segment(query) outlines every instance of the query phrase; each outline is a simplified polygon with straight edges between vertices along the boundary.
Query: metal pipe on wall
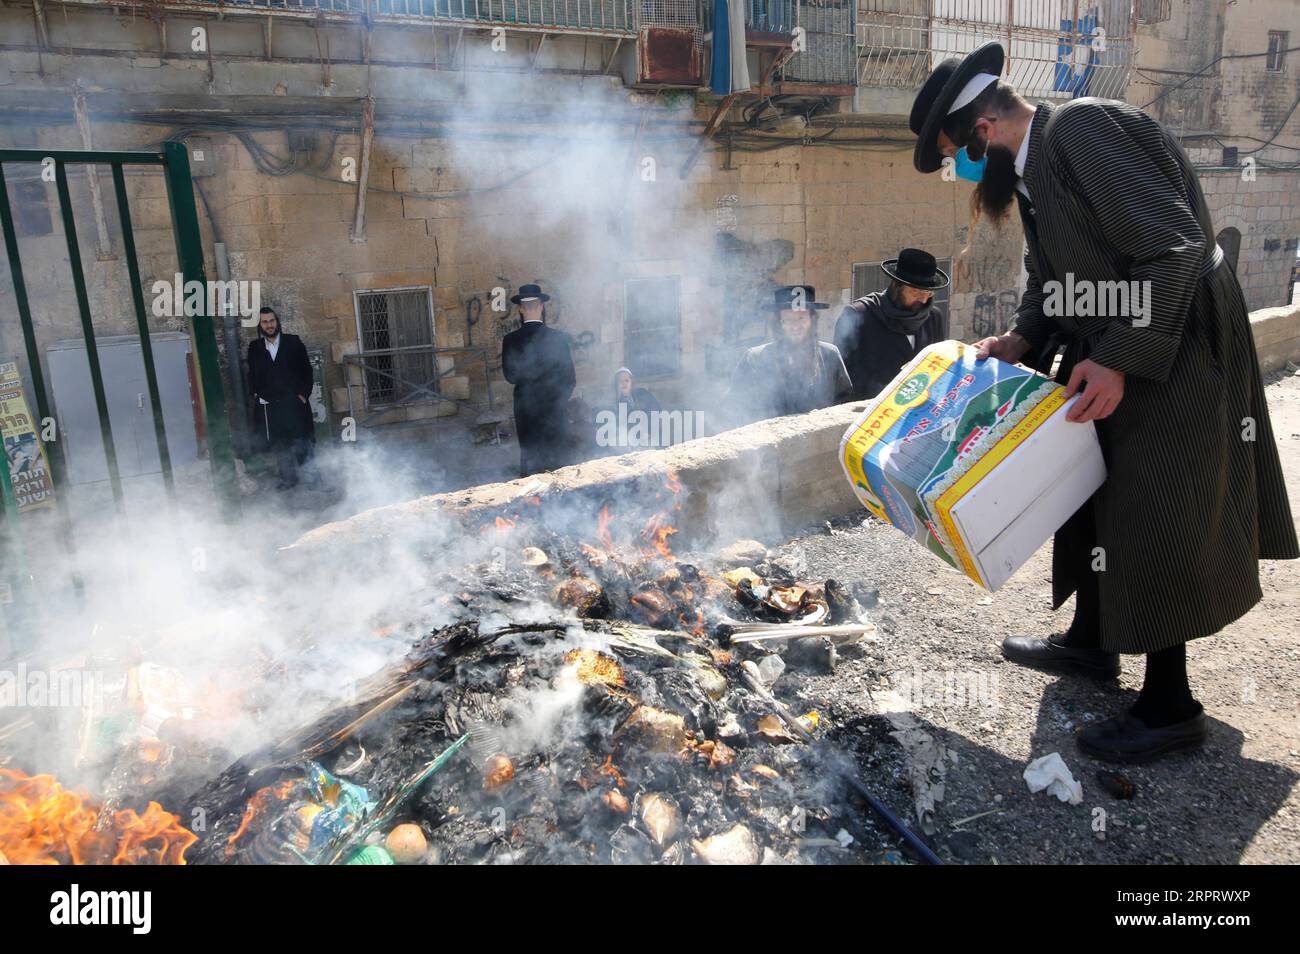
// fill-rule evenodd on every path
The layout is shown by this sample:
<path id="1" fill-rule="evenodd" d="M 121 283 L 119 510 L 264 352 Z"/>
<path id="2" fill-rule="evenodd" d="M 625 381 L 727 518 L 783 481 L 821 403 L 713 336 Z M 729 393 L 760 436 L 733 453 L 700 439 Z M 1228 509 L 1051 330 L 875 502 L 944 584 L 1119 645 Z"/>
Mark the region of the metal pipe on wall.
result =
<path id="1" fill-rule="evenodd" d="M 242 345 L 240 340 L 238 315 L 231 309 L 225 309 L 222 318 L 222 334 L 227 360 L 227 374 L 231 391 L 231 409 L 243 409 L 247 388 L 242 360 Z M 246 457 L 249 451 L 249 436 L 246 415 L 235 410 L 230 416 L 233 449 L 237 457 Z M 227 246 L 223 242 L 214 242 L 214 254 L 217 277 L 223 284 L 231 279 Z"/>

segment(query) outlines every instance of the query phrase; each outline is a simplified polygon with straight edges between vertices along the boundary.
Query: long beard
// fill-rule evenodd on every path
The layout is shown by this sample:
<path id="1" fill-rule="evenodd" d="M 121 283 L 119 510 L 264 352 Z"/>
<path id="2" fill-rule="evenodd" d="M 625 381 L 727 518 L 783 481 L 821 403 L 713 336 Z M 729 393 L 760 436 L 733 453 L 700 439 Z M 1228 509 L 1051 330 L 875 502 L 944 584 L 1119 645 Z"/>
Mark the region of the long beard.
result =
<path id="1" fill-rule="evenodd" d="M 799 341 L 794 341 L 783 335 L 781 339 L 784 362 L 787 369 L 797 370 L 801 372 L 810 367 L 816 352 L 816 328 L 810 329 L 806 337 Z"/>
<path id="2" fill-rule="evenodd" d="M 976 187 L 973 198 L 976 207 L 998 227 L 1005 223 L 1020 179 L 1015 170 L 1015 157 L 1008 147 L 992 144 L 987 150 L 988 161 L 980 183 Z"/>

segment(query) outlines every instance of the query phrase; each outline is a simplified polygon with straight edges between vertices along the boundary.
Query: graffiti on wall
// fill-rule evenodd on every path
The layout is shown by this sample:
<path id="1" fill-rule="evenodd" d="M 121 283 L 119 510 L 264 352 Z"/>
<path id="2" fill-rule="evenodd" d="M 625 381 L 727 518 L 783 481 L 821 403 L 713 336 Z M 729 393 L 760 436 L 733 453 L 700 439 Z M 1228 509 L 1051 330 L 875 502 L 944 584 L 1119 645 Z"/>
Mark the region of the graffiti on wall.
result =
<path id="1" fill-rule="evenodd" d="M 1016 289 L 1005 288 L 993 293 L 983 293 L 976 296 L 973 309 L 971 325 L 971 337 L 976 340 L 981 338 L 1003 334 L 1011 328 L 1019 301 L 1019 294 Z"/>
<path id="2" fill-rule="evenodd" d="M 520 326 L 521 320 L 517 307 L 509 303 L 509 297 L 516 292 L 511 285 L 502 285 L 486 290 L 472 293 L 462 299 L 462 315 L 467 346 L 485 348 L 488 353 L 488 367 L 492 370 L 500 370 L 502 342 L 505 336 Z M 594 331 L 586 330 L 579 332 L 569 332 L 575 362 L 580 364 L 591 360 L 589 351 L 598 342 Z M 552 327 L 563 328 L 564 316 L 556 295 L 545 306 L 545 322 Z M 541 278 L 532 280 L 546 288 L 548 283 Z M 506 310 L 500 310 L 503 303 Z"/>
<path id="3" fill-rule="evenodd" d="M 971 254 L 964 255 L 954 263 L 954 283 L 957 288 L 966 291 L 987 292 L 991 290 L 1007 287 L 1009 280 L 1014 280 L 1018 274 L 1021 266 L 1021 259 L 1007 254 L 977 254 L 975 249 Z"/>

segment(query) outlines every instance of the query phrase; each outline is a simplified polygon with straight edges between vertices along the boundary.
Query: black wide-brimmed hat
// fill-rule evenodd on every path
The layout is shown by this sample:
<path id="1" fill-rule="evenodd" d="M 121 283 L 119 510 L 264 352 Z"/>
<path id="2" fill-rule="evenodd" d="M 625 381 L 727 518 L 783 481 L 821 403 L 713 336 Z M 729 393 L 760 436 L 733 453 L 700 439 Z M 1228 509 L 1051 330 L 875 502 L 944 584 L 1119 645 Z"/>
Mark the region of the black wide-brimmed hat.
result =
<path id="1" fill-rule="evenodd" d="M 934 290 L 947 287 L 950 281 L 950 276 L 938 267 L 934 256 L 923 250 L 911 248 L 905 248 L 900 251 L 898 258 L 882 262 L 880 267 L 889 277 L 903 284 L 925 290 Z"/>
<path id="2" fill-rule="evenodd" d="M 518 294 L 510 298 L 510 302 L 517 305 L 524 301 L 539 300 L 544 303 L 550 300 L 550 296 L 542 292 L 540 286 L 536 284 L 525 284 L 520 286 Z"/>
<path id="3" fill-rule="evenodd" d="M 1001 77 L 1006 52 L 998 42 L 989 42 L 980 46 L 966 56 L 947 58 L 936 67 L 919 92 L 914 101 L 909 120 L 910 129 L 918 138 L 914 153 L 914 166 L 920 173 L 936 172 L 942 165 L 942 156 L 936 143 L 939 131 L 954 102 L 970 80 L 979 74 L 985 73 Z"/>
<path id="4" fill-rule="evenodd" d="M 786 310 L 819 310 L 829 308 L 828 304 L 816 301 L 816 295 L 814 286 L 808 285 L 794 285 L 780 287 L 774 291 L 774 305 L 777 311 Z"/>

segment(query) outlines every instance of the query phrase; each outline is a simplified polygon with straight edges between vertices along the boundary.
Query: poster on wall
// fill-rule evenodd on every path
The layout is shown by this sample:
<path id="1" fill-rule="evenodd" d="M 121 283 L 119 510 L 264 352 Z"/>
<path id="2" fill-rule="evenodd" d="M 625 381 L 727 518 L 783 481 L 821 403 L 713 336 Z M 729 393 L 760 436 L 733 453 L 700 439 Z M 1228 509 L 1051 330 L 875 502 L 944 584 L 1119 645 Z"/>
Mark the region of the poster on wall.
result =
<path id="1" fill-rule="evenodd" d="M 39 439 L 39 423 L 31 416 L 25 395 L 21 376 L 16 362 L 0 363 L 0 432 L 13 493 L 19 513 L 52 506 L 54 491 L 45 451 Z"/>

